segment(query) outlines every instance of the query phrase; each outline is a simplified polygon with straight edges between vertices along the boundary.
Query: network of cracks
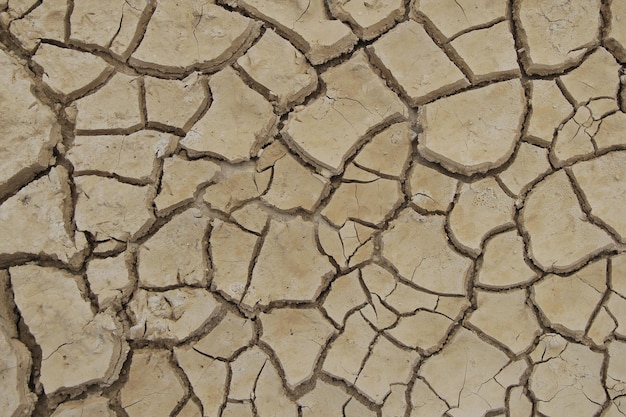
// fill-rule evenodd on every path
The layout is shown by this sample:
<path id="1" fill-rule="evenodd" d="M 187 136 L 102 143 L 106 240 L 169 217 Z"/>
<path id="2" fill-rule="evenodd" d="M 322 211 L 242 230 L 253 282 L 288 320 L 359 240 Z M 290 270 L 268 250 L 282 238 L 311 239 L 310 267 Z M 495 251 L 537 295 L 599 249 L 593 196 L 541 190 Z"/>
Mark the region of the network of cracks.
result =
<path id="1" fill-rule="evenodd" d="M 626 417 L 626 0 L 0 0 L 0 416 L 354 417 L 494 417 Z"/>

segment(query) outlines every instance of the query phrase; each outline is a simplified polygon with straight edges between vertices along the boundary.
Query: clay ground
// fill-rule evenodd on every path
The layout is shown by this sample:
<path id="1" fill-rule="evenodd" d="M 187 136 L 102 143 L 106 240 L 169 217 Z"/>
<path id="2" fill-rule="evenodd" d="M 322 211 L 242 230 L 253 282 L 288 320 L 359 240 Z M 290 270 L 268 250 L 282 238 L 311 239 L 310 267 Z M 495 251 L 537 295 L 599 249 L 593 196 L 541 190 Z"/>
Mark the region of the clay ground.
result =
<path id="1" fill-rule="evenodd" d="M 626 407 L 626 0 L 0 0 L 0 416 L 204 417 L 624 417 Z"/>

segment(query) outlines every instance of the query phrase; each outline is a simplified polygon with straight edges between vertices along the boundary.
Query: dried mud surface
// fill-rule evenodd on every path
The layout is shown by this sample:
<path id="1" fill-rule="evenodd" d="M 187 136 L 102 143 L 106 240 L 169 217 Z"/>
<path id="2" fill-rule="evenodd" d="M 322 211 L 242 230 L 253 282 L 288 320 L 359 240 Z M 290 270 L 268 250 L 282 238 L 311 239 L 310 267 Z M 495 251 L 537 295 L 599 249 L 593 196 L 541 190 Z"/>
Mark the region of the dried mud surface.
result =
<path id="1" fill-rule="evenodd" d="M 358 417 L 496 417 L 626 417 L 626 0 L 0 0 L 0 416 Z"/>

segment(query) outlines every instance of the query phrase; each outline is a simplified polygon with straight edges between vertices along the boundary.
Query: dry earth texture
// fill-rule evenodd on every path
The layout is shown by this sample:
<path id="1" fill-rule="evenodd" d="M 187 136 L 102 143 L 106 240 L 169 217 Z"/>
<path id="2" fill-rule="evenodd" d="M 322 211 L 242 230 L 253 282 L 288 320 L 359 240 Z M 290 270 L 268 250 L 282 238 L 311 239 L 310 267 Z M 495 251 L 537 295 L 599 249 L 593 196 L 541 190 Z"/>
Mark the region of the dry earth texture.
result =
<path id="1" fill-rule="evenodd" d="M 626 0 L 0 0 L 0 415 L 47 417 L 336 417 L 626 417 Z"/>

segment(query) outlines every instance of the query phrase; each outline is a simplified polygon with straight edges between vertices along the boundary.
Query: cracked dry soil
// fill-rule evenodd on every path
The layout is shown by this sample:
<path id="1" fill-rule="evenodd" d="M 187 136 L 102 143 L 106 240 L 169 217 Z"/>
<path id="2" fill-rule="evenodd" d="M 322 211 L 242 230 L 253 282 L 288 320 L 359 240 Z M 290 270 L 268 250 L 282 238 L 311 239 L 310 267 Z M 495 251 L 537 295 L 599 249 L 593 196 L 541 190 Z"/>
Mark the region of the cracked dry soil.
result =
<path id="1" fill-rule="evenodd" d="M 479 417 L 626 417 L 626 0 L 0 0 L 0 416 L 203 417 Z"/>

